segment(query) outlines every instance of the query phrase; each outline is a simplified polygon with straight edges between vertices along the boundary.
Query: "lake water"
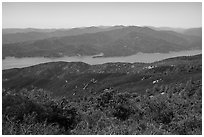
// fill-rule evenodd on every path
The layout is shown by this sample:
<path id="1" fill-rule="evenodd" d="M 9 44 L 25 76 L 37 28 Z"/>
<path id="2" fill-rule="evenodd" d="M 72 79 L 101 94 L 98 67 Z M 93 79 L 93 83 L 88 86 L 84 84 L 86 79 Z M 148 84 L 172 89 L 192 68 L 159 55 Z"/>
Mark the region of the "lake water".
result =
<path id="1" fill-rule="evenodd" d="M 138 53 L 134 55 L 122 57 L 102 57 L 94 58 L 94 56 L 80 56 L 66 57 L 68 56 L 57 58 L 52 58 L 36 57 L 14 58 L 16 57 L 6 57 L 2 62 L 2 69 L 19 68 L 26 67 L 43 63 L 50 62 L 64 61 L 67 62 L 84 62 L 92 65 L 95 64 L 101 64 L 111 62 L 130 62 L 128 63 L 140 62 L 149 63 L 162 60 L 168 58 L 180 56 L 187 56 L 201 54 L 202 52 L 202 50 L 194 50 L 192 51 L 182 51 L 178 52 L 162 53 Z"/>

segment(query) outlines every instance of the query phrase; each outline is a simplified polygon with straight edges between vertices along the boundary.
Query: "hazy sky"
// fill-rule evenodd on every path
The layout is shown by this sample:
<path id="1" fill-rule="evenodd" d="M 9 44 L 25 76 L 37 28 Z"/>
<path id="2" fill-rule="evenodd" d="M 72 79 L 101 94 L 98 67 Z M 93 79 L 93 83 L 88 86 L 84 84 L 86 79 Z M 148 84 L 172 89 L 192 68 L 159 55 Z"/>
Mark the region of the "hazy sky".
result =
<path id="1" fill-rule="evenodd" d="M 202 3 L 138 3 L 137 2 L 133 3 L 24 3 L 7 3 L 3 2 L 2 7 L 3 28 L 25 28 L 29 27 L 36 28 L 69 28 L 74 27 L 93 26 L 97 26 L 101 25 L 105 26 L 120 25 L 157 26 L 180 27 L 184 28 L 193 27 L 198 27 L 202 26 Z"/>

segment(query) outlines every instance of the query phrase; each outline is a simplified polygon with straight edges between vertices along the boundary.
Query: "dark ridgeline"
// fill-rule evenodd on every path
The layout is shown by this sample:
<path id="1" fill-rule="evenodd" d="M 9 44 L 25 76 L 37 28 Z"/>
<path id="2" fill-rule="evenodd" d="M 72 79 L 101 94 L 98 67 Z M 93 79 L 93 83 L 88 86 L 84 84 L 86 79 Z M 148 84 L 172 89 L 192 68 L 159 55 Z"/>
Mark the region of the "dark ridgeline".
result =
<path id="1" fill-rule="evenodd" d="M 153 81 L 155 80 L 162 79 L 159 83 L 160 85 L 165 84 L 170 84 L 177 83 L 183 81 L 188 81 L 192 76 L 201 79 L 201 74 L 200 76 L 202 66 L 201 55 L 197 55 L 190 57 L 179 57 L 165 60 L 153 63 L 107 63 L 99 65 L 91 65 L 81 62 L 59 62 L 47 63 L 25 68 L 19 69 L 15 69 L 3 70 L 3 88 L 8 89 L 14 89 L 19 90 L 23 88 L 29 88 L 33 87 L 42 88 L 51 92 L 55 96 L 67 96 L 73 98 L 88 96 L 92 94 L 96 94 L 102 90 L 109 88 L 113 88 L 121 91 L 138 92 L 143 94 L 146 89 L 154 86 Z M 192 72 L 187 75 L 188 71 Z"/>

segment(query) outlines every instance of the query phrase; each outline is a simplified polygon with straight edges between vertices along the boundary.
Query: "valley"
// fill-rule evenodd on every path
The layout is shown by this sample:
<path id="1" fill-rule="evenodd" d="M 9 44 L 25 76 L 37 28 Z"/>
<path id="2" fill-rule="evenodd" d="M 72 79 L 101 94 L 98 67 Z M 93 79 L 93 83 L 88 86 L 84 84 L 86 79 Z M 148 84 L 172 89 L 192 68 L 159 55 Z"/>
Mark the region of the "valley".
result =
<path id="1" fill-rule="evenodd" d="M 203 52 L 200 50 L 191 50 L 189 51 L 184 51 L 165 53 L 138 53 L 134 55 L 117 57 L 103 57 L 103 55 L 102 53 L 97 55 L 91 56 L 84 56 L 58 57 L 54 58 L 36 57 L 26 57 L 20 58 L 10 57 L 6 57 L 6 58 L 2 60 L 2 68 L 3 70 L 7 69 L 16 68 L 20 68 L 27 67 L 43 63 L 54 62 L 62 61 L 67 62 L 83 62 L 92 65 L 108 63 L 113 62 L 123 62 L 132 63 L 137 62 L 150 63 L 173 57 L 186 56 L 190 56 L 200 54 Z"/>

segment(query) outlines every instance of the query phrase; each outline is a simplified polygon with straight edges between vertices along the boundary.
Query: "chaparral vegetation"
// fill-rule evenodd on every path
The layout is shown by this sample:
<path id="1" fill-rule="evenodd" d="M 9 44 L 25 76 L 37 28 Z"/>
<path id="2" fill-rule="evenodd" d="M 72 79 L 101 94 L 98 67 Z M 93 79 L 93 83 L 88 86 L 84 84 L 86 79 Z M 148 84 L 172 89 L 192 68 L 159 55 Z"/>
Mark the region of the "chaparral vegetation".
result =
<path id="1" fill-rule="evenodd" d="M 3 72 L 2 111 L 2 133 L 5 135 L 62 135 L 127 135 L 202 135 L 202 62 L 201 55 L 196 55 L 198 56 L 173 58 L 150 64 L 137 64 L 111 63 L 93 66 L 82 63 L 66 63 L 62 62 L 56 63 L 48 63 L 26 68 L 5 70 Z"/>

